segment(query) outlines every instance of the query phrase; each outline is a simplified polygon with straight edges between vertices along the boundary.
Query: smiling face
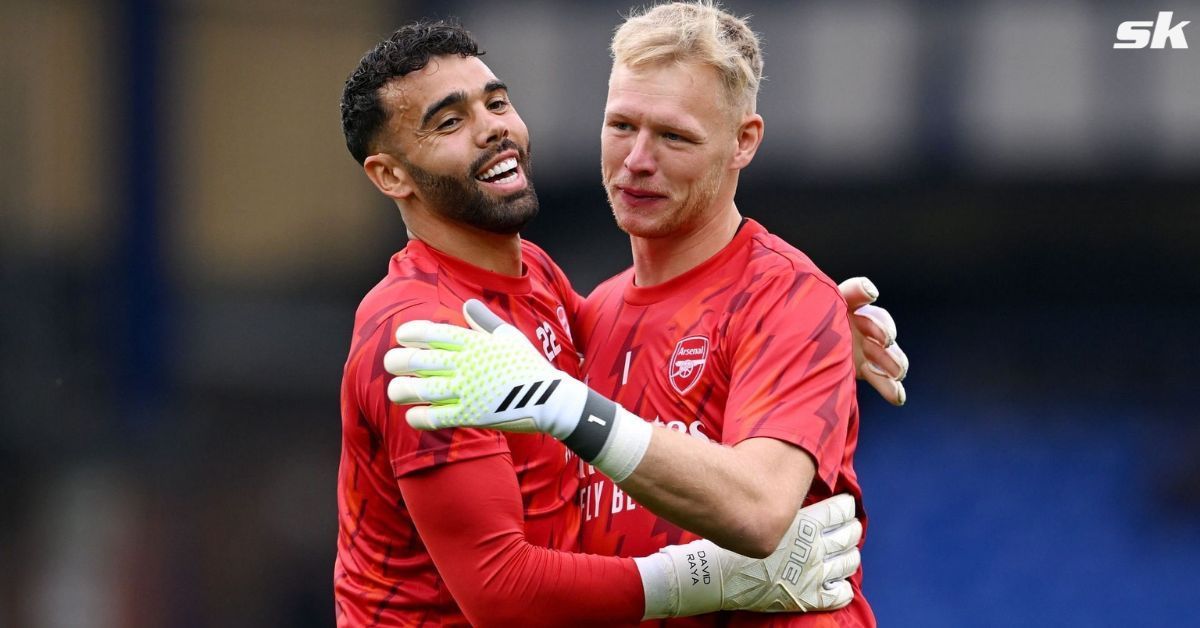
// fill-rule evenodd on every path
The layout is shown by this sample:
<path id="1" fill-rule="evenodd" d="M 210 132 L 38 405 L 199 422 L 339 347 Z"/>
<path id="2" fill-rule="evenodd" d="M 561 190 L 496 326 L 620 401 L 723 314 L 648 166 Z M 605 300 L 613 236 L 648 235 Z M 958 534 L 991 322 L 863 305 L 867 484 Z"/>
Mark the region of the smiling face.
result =
<path id="1" fill-rule="evenodd" d="M 633 68 L 616 63 L 611 74 L 602 135 L 602 177 L 618 226 L 630 235 L 643 238 L 659 238 L 676 235 L 702 224 L 732 203 L 738 168 L 732 161 L 738 146 L 737 124 L 725 100 L 717 73 L 710 66 L 670 63 Z"/>
<path id="2" fill-rule="evenodd" d="M 381 96 L 391 114 L 378 141 L 381 152 L 394 156 L 409 183 L 396 196 L 406 202 L 415 202 L 442 217 L 492 233 L 515 234 L 538 213 L 538 201 L 529 177 L 529 141 L 527 128 L 510 103 L 506 87 L 478 57 L 436 56 L 423 68 L 396 79 L 381 88 Z"/>

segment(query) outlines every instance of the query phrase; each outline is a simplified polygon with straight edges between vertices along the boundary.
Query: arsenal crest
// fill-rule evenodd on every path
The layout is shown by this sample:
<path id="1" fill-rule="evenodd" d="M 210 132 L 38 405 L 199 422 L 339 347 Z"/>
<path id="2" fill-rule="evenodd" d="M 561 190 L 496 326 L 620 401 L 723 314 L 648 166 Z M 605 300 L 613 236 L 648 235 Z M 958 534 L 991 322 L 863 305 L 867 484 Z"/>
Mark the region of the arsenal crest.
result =
<path id="1" fill-rule="evenodd" d="M 679 394 L 684 394 L 694 386 L 703 371 L 709 352 L 709 342 L 707 337 L 701 336 L 690 336 L 680 340 L 677 344 L 669 364 L 669 379 L 672 386 Z"/>

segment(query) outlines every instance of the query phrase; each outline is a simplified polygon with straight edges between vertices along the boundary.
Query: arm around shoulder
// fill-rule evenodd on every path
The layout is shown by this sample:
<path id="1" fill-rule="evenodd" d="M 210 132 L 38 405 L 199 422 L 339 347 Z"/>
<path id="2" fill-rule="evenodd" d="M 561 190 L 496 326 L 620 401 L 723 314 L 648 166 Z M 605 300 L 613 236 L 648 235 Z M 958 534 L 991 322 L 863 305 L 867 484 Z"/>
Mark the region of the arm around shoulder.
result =
<path id="1" fill-rule="evenodd" d="M 509 455 L 492 455 L 435 467 L 399 478 L 399 484 L 416 527 L 439 572 L 464 614 L 475 625 L 605 625 L 637 623 L 645 610 L 640 576 L 632 559 L 575 554 L 532 545 L 525 539 L 521 497 Z"/>

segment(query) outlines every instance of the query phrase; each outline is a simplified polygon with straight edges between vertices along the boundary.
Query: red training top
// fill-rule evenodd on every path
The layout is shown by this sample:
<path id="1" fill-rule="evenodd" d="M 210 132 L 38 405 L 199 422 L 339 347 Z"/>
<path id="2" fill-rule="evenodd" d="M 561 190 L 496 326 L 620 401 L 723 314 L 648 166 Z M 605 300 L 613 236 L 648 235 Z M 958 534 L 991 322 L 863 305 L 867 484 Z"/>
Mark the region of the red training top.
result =
<path id="1" fill-rule="evenodd" d="M 803 254 L 753 221 L 746 221 L 729 244 L 707 261 L 674 279 L 652 287 L 636 287 L 632 268 L 600 285 L 581 307 L 579 323 L 588 386 L 643 418 L 702 439 L 733 445 L 750 438 L 768 437 L 791 443 L 812 455 L 817 467 L 806 505 L 845 491 L 853 495 L 865 526 L 861 495 L 852 462 L 857 442 L 859 418 L 847 306 L 834 283 Z M 616 556 L 638 556 L 698 538 L 635 503 L 606 477 L 582 463 L 583 551 Z M 856 595 L 851 606 L 831 613 L 791 614 L 725 613 L 673 620 L 670 625 L 738 625 L 875 626 L 872 611 L 861 593 L 861 570 L 850 579 Z"/>
<path id="2" fill-rule="evenodd" d="M 338 482 L 339 532 L 333 582 L 338 626 L 393 626 L 595 624 L 637 623 L 645 610 L 641 582 L 633 560 L 576 554 L 580 516 L 576 502 L 575 456 L 551 436 L 468 429 L 417 432 L 403 420 L 407 407 L 391 404 L 386 393 L 391 376 L 383 368 L 383 354 L 395 345 L 394 330 L 404 321 L 422 319 L 465 325 L 460 308 L 466 299 L 476 297 L 531 338 L 538 338 L 547 358 L 566 373 L 578 375 L 578 359 L 565 312 L 576 310 L 578 298 L 560 270 L 537 246 L 522 242 L 523 276 L 515 278 L 485 271 L 414 240 L 392 258 L 387 277 L 368 293 L 358 309 L 341 391 L 342 451 Z"/>

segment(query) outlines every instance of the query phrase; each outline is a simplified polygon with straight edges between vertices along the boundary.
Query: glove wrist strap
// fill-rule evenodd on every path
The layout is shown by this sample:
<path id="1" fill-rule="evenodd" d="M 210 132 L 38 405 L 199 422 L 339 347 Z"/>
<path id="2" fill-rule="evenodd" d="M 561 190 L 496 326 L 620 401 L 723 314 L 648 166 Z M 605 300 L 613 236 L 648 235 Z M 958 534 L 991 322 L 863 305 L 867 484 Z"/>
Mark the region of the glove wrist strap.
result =
<path id="1" fill-rule="evenodd" d="M 642 580 L 645 599 L 645 612 L 643 620 L 704 614 L 721 610 L 723 603 L 723 586 L 718 554 L 721 550 L 710 541 L 702 539 L 687 544 L 667 546 L 654 555 L 634 558 Z"/>
<path id="2" fill-rule="evenodd" d="M 617 483 L 621 483 L 629 477 L 639 465 L 649 445 L 654 427 L 641 418 L 627 411 L 618 405 L 614 429 L 609 436 L 608 441 L 592 463 L 594 467 Z"/>
<path id="3" fill-rule="evenodd" d="M 614 402 L 587 388 L 587 396 L 576 427 L 562 442 L 584 460 L 618 483 L 624 481 L 640 463 L 648 447 L 652 434 L 652 426 L 641 418 L 628 412 Z"/>
<path id="4" fill-rule="evenodd" d="M 710 541 L 702 539 L 682 545 L 667 546 L 660 550 L 670 561 L 678 597 L 677 605 L 673 612 L 677 616 L 686 616 L 709 613 L 721 610 L 723 603 L 723 576 L 720 564 L 719 548 Z"/>
<path id="5" fill-rule="evenodd" d="M 586 399 L 575 428 L 561 441 L 585 461 L 591 464 L 601 452 L 614 429 L 617 417 L 617 404 L 587 387 Z"/>
<path id="6" fill-rule="evenodd" d="M 649 556 L 634 558 L 643 586 L 645 605 L 643 621 L 678 616 L 679 594 L 678 580 L 674 573 L 673 564 L 666 554 L 661 551 Z"/>

